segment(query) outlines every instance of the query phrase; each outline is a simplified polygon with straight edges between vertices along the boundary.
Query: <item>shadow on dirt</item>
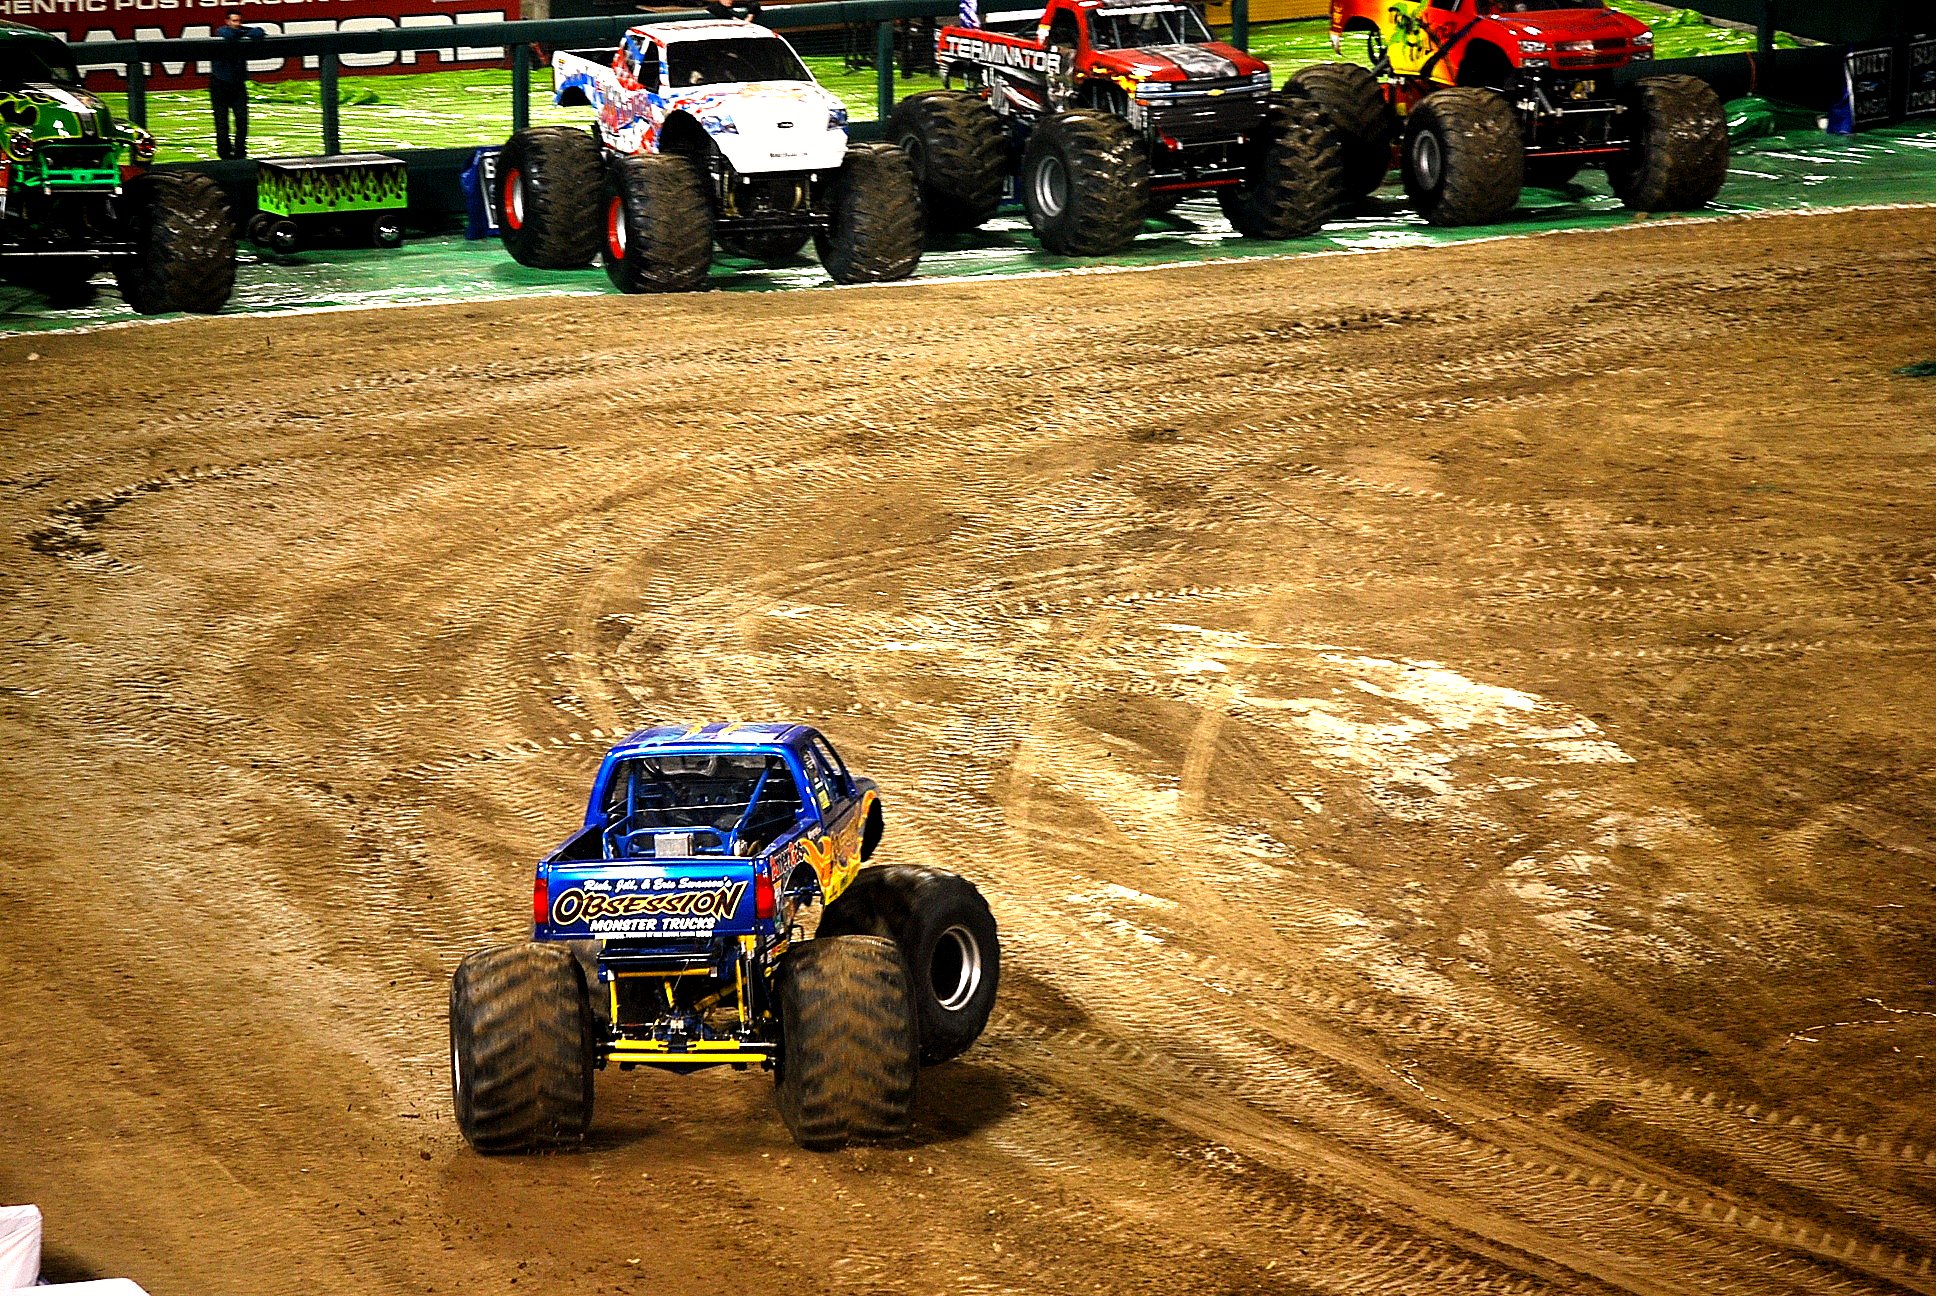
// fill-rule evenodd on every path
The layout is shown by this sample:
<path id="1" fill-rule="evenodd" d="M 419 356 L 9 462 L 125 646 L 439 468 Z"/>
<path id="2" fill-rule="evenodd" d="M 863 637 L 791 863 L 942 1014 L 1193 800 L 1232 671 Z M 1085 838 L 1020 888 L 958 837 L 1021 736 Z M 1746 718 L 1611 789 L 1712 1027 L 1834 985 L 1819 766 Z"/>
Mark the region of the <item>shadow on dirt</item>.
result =
<path id="1" fill-rule="evenodd" d="M 101 1280 L 105 1276 L 83 1262 L 75 1255 L 61 1248 L 42 1245 L 40 1279 L 47 1283 L 75 1283 Z"/>
<path id="2" fill-rule="evenodd" d="M 916 1147 L 953 1142 L 979 1133 L 1014 1110 L 1016 1095 L 1009 1076 L 991 1065 L 959 1060 L 924 1070 L 920 1077 L 913 1114 L 914 1126 L 909 1142 Z"/>

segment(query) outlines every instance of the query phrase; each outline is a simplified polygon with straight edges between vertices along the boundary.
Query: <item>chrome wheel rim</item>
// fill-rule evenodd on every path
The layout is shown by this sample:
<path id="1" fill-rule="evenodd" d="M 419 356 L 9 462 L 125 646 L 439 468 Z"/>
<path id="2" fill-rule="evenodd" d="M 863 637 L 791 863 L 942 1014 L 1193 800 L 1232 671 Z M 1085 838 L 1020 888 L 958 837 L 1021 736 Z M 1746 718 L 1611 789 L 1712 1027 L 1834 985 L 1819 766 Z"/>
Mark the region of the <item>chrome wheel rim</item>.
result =
<path id="1" fill-rule="evenodd" d="M 945 1011 L 960 1011 L 974 998 L 983 975 L 983 955 L 974 933 L 960 924 L 944 929 L 937 940 L 930 967 L 930 982 L 940 1007 Z"/>
<path id="2" fill-rule="evenodd" d="M 1031 191 L 1036 208 L 1044 217 L 1051 218 L 1059 216 L 1069 204 L 1069 179 L 1067 167 L 1060 157 L 1050 154 L 1040 159 L 1031 177 Z"/>
<path id="3" fill-rule="evenodd" d="M 1422 187 L 1429 191 L 1437 189 L 1441 183 L 1444 167 L 1443 150 L 1435 133 L 1428 129 L 1420 131 L 1414 142 L 1413 151 L 1414 171 Z"/>

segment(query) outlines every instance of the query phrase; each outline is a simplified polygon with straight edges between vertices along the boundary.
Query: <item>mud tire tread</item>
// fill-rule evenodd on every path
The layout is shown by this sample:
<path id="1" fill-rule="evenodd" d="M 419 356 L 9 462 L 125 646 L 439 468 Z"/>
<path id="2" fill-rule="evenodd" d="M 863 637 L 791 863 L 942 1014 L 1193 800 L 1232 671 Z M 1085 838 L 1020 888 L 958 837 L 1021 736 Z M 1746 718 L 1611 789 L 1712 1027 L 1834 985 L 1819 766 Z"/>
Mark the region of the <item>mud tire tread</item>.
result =
<path id="1" fill-rule="evenodd" d="M 1497 91 L 1475 87 L 1444 88 L 1427 96 L 1407 117 L 1403 169 L 1408 197 L 1430 223 L 1442 226 L 1468 226 L 1500 221 L 1516 207 L 1524 183 L 1525 151 L 1511 106 Z M 1443 152 L 1440 184 L 1429 189 L 1415 171 L 1413 150 L 1418 134 L 1435 129 Z"/>
<path id="2" fill-rule="evenodd" d="M 538 269 L 582 269 L 592 265 L 601 245 L 600 204 L 603 165 L 597 140 L 587 131 L 572 127 L 533 127 L 512 135 L 499 158 L 498 184 L 515 169 L 522 174 L 525 212 L 522 228 L 513 230 L 505 213 L 500 213 L 500 233 L 506 248 L 519 264 Z"/>
<path id="3" fill-rule="evenodd" d="M 704 286 L 710 270 L 713 240 L 711 207 L 704 178 L 695 162 L 680 154 L 651 154 L 619 158 L 609 169 L 600 231 L 608 231 L 614 202 L 619 203 L 620 218 L 626 222 L 626 244 L 623 257 L 615 255 L 608 233 L 602 236 L 604 266 L 613 285 L 625 293 L 693 291 Z"/>
<path id="4" fill-rule="evenodd" d="M 1392 147 L 1399 134 L 1399 122 L 1377 78 L 1368 69 L 1356 64 L 1333 62 L 1303 68 L 1284 84 L 1282 95 L 1314 102 L 1324 113 L 1338 137 L 1341 151 L 1341 199 L 1348 204 L 1362 201 L 1382 185 L 1391 169 Z"/>
<path id="5" fill-rule="evenodd" d="M 1726 182 L 1729 166 L 1729 142 L 1725 108 L 1713 88 L 1695 76 L 1671 75 L 1641 79 L 1629 88 L 1629 102 L 1640 118 L 1639 138 L 1632 152 L 1608 166 L 1609 181 L 1626 208 L 1638 211 L 1674 211 L 1699 209 L 1711 203 Z"/>
<path id="6" fill-rule="evenodd" d="M 570 950 L 559 944 L 529 942 L 486 949 L 466 957 L 453 975 L 450 997 L 450 1026 L 455 1114 L 461 1131 L 472 1147 L 485 1154 L 519 1152 L 577 1142 L 590 1125 L 593 1109 L 594 1024 L 583 969 Z"/>
<path id="7" fill-rule="evenodd" d="M 833 186 L 829 229 L 815 235 L 815 246 L 823 266 L 837 283 L 847 284 L 890 281 L 908 277 L 919 263 L 923 248 L 925 232 L 918 186 L 905 154 L 896 146 L 885 143 L 851 144 Z"/>
<path id="8" fill-rule="evenodd" d="M 1021 187 L 1030 224 L 1046 249 L 1066 256 L 1104 256 L 1125 249 L 1141 230 L 1148 208 L 1151 165 L 1143 145 L 1132 128 L 1119 117 L 1095 110 L 1077 109 L 1053 114 L 1035 128 L 1023 153 Z M 1038 210 L 1030 178 L 1044 158 L 1052 152 L 1060 155 L 1069 175 L 1069 199 L 1062 212 L 1051 215 Z"/>
<path id="9" fill-rule="evenodd" d="M 150 172 L 132 179 L 122 197 L 129 233 L 138 253 L 133 259 L 116 264 L 117 285 L 129 306 L 142 315 L 174 311 L 214 313 L 229 301 L 235 283 L 235 236 L 226 199 L 211 178 L 195 172 Z"/>
<path id="10" fill-rule="evenodd" d="M 851 1141 L 898 1138 L 908 1133 L 917 1074 L 915 1025 L 908 994 L 908 975 L 898 947 L 888 939 L 853 934 L 795 944 L 783 957 L 778 977 L 782 1035 L 777 1097 L 782 1120 L 798 1145 L 811 1150 L 833 1150 Z"/>
<path id="11" fill-rule="evenodd" d="M 889 118 L 886 138 L 906 150 L 915 173 L 927 230 L 939 234 L 961 234 L 977 229 L 994 215 L 1000 204 L 1009 163 L 1008 135 L 999 115 L 980 96 L 958 91 L 932 91 L 913 95 L 897 104 Z"/>
<path id="12" fill-rule="evenodd" d="M 985 899 L 969 880 L 945 871 L 906 865 L 866 867 L 823 913 L 818 930 L 821 937 L 863 934 L 893 939 L 910 970 L 910 986 L 922 1065 L 932 1065 L 960 1055 L 979 1038 L 993 1009 L 999 986 L 1000 954 L 997 926 Z M 972 998 L 958 1010 L 944 1009 L 934 989 L 930 970 L 941 935 L 956 923 L 969 929 L 982 953 L 982 982 Z"/>
<path id="13" fill-rule="evenodd" d="M 1314 234 L 1343 203 L 1342 147 L 1335 130 L 1317 104 L 1292 100 L 1274 103 L 1247 166 L 1242 186 L 1217 190 L 1220 204 L 1231 224 L 1245 237 L 1274 240 L 1302 238 Z"/>

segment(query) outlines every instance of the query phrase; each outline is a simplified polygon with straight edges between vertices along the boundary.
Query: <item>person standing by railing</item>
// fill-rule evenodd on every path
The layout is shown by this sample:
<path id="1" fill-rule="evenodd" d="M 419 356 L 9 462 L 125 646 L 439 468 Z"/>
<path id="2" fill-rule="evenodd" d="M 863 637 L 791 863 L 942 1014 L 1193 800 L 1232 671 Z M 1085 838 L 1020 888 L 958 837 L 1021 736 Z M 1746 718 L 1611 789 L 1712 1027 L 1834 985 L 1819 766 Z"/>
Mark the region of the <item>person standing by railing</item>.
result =
<path id="1" fill-rule="evenodd" d="M 223 159 L 247 157 L 248 105 L 248 66 L 240 48 L 242 41 L 263 39 L 266 33 L 259 27 L 243 25 L 240 11 L 229 11 L 224 24 L 213 34 L 218 38 L 235 44 L 234 52 L 226 51 L 210 60 L 209 91 L 214 118 L 218 157 Z M 231 143 L 230 115 L 234 118 L 234 135 Z"/>

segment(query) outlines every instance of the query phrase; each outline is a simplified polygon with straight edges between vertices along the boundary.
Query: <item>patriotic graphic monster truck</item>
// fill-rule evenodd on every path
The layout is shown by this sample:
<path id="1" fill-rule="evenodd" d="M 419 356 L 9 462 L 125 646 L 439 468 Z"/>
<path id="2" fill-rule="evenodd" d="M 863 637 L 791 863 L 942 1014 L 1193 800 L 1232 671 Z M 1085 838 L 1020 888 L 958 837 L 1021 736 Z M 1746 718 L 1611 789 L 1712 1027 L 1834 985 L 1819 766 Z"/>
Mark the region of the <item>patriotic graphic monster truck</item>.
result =
<path id="1" fill-rule="evenodd" d="M 616 51 L 556 52 L 553 63 L 556 103 L 589 105 L 597 114 L 591 132 L 562 127 L 532 128 L 511 137 L 500 160 L 502 235 L 507 248 L 521 264 L 546 268 L 581 268 L 600 255 L 614 284 L 625 292 L 690 290 L 705 283 L 715 241 L 731 254 L 778 263 L 795 255 L 810 238 L 827 272 L 840 283 L 894 280 L 913 272 L 924 241 L 918 197 L 904 157 L 889 145 L 848 143 L 845 104 L 817 84 L 789 45 L 769 29 L 732 19 L 640 25 L 628 31 Z"/>
<path id="2" fill-rule="evenodd" d="M 906 152 L 921 183 L 929 226 L 956 233 L 976 228 L 993 214 L 1012 175 L 1033 229 L 1049 250 L 1068 255 L 1103 255 L 1131 242 L 1148 213 L 1165 211 L 1191 192 L 1214 191 L 1232 225 L 1249 238 L 1286 239 L 1312 234 L 1335 204 L 1340 175 L 1337 147 L 1321 116 L 1311 105 L 1274 99 L 1268 66 L 1233 47 L 1213 41 L 1195 10 L 1174 0 L 1053 0 L 1024 29 L 950 26 L 938 33 L 936 55 L 948 89 L 912 96 L 895 107 L 888 134 Z"/>
<path id="3" fill-rule="evenodd" d="M 607 753 L 595 778 L 583 827 L 536 867 L 533 941 L 475 952 L 456 968 L 450 995 L 451 1070 L 457 1123 L 479 1152 L 516 1152 L 577 1139 L 592 1120 L 594 1070 L 612 1063 L 685 1072 L 718 1065 L 774 1070 L 780 1115 L 796 1142 L 817 1150 L 906 1132 L 918 1067 L 957 1056 L 979 1038 L 996 997 L 1000 960 L 996 925 L 978 889 L 955 874 L 911 866 L 863 866 L 881 842 L 884 818 L 876 785 L 851 775 L 829 741 L 809 726 L 779 723 L 658 727 L 634 734 Z M 817 912 L 817 930 L 805 939 L 804 923 Z"/>
<path id="4" fill-rule="evenodd" d="M 1497 221 L 1516 206 L 1524 183 L 1563 186 L 1588 165 L 1604 166 L 1615 192 L 1628 208 L 1643 211 L 1695 209 L 1715 199 L 1729 170 L 1727 126 L 1721 101 L 1705 82 L 1689 76 L 1653 76 L 1612 87 L 1607 78 L 1653 56 L 1653 35 L 1643 23 L 1606 8 L 1602 0 L 1331 0 L 1333 49 L 1362 32 L 1374 69 L 1343 63 L 1321 64 L 1298 72 L 1283 89 L 1320 105 L 1344 145 L 1345 198 L 1359 201 L 1383 183 L 1397 141 L 1406 192 L 1428 221 L 1446 226 Z"/>
<path id="5" fill-rule="evenodd" d="M 111 266 L 124 299 L 138 312 L 217 311 L 230 298 L 234 280 L 234 236 L 225 201 L 212 181 L 198 174 L 147 171 L 157 149 L 154 137 L 138 126 L 117 122 L 107 105 L 84 89 L 71 51 L 52 33 L 0 20 L 0 276 L 61 302 L 78 297 L 97 270 Z"/>

